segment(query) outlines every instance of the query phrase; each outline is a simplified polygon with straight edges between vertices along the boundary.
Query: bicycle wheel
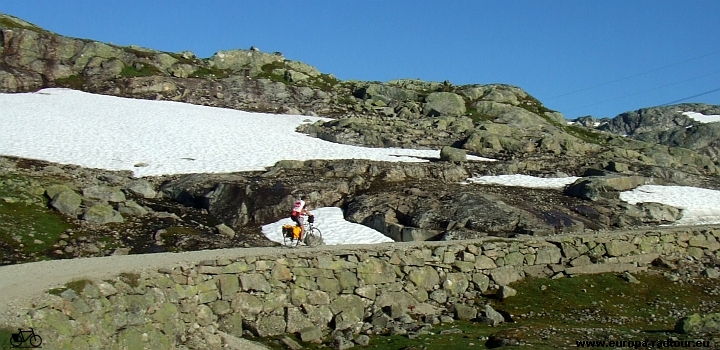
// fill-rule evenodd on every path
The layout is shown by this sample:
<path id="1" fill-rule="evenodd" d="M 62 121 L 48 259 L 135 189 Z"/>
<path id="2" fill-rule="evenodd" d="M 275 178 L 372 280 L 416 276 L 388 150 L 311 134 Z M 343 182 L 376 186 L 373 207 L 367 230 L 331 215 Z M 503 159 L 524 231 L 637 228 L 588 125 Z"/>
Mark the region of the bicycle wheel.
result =
<path id="1" fill-rule="evenodd" d="M 317 246 L 324 244 L 322 237 L 322 234 L 320 230 L 314 227 L 312 227 L 306 234 L 305 240 L 305 244 L 312 247 Z"/>
<path id="2" fill-rule="evenodd" d="M 299 240 L 293 239 L 293 235 L 292 231 L 286 231 L 284 227 L 282 232 L 283 238 L 283 244 L 286 246 L 292 247 L 297 245 Z"/>
<path id="3" fill-rule="evenodd" d="M 292 247 L 297 245 L 299 241 L 294 239 L 293 238 L 286 235 L 284 235 L 284 245 L 287 246 Z"/>
<path id="4" fill-rule="evenodd" d="M 41 345 L 42 341 L 41 337 L 38 335 L 33 335 L 29 340 L 30 344 L 34 347 L 38 347 Z"/>
<path id="5" fill-rule="evenodd" d="M 16 341 L 16 339 L 15 334 L 13 334 L 10 339 L 10 343 L 12 347 L 18 347 L 24 342 L 19 340 L 22 339 L 18 337 Z"/>

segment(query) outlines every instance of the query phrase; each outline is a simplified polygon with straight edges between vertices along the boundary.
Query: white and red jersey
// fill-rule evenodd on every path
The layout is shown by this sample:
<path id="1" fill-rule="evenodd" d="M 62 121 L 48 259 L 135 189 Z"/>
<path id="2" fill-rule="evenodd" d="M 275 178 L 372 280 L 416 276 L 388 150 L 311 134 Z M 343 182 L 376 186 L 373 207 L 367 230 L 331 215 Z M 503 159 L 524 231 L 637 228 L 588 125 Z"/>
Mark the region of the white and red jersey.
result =
<path id="1" fill-rule="evenodd" d="M 299 200 L 295 202 L 292 209 L 292 216 L 296 216 L 300 215 L 305 207 L 305 201 L 301 200 Z"/>

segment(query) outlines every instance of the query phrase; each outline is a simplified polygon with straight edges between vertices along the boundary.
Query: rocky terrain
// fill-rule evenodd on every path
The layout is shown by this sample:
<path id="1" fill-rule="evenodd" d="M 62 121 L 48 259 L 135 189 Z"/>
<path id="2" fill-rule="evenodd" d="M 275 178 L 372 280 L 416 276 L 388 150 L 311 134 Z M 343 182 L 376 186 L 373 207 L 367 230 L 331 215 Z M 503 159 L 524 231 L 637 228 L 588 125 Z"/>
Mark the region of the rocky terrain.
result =
<path id="1" fill-rule="evenodd" d="M 333 119 L 299 127 L 298 131 L 327 141 L 361 146 L 442 149 L 441 157 L 425 163 L 396 163 L 355 160 L 282 161 L 262 171 L 221 174 L 196 174 L 133 178 L 129 171 L 112 171 L 0 156 L 0 266 L 39 260 L 201 250 L 218 248 L 278 246 L 261 235 L 260 227 L 286 216 L 288 206 L 300 193 L 307 196 L 314 207 L 333 206 L 342 208 L 347 220 L 369 226 L 398 241 L 456 240 L 495 236 L 505 238 L 645 230 L 680 219 L 679 209 L 656 203 L 627 204 L 617 194 L 644 184 L 686 185 L 720 190 L 719 123 L 698 124 L 680 111 L 720 114 L 720 106 L 689 104 L 651 108 L 625 113 L 611 120 L 578 119 L 573 125 L 518 87 L 500 84 L 456 86 L 450 82 L 428 82 L 408 79 L 385 82 L 341 81 L 307 64 L 286 59 L 281 53 L 264 53 L 257 49 L 221 51 L 209 58 L 199 58 L 190 52 L 171 53 L 133 46 L 125 47 L 58 35 L 14 17 L 0 14 L 0 93 L 30 92 L 47 87 L 64 87 L 113 96 L 174 101 L 252 111 L 325 116 Z M 426 339 L 435 332 L 492 347 L 595 337 L 599 339 L 636 334 L 647 324 L 677 324 L 679 334 L 711 330 L 717 308 L 717 256 L 689 243 L 689 239 L 678 244 L 696 255 L 653 260 L 652 274 L 640 276 L 623 275 L 623 283 L 593 278 L 584 285 L 571 278 L 572 292 L 565 293 L 556 280 L 517 287 L 524 298 L 511 298 L 514 289 L 499 281 L 503 276 L 479 273 L 462 296 L 452 300 L 442 298 L 442 292 L 457 287 L 446 275 L 460 275 L 481 252 L 494 252 L 494 243 L 455 252 L 453 245 L 432 251 L 428 260 L 444 278 L 427 287 L 425 298 L 444 311 L 425 317 L 416 317 L 423 310 L 396 310 L 360 310 L 359 332 L 342 330 L 343 315 L 333 321 L 328 344 L 337 348 L 368 344 L 370 335 L 389 335 L 409 340 Z M 461 183 L 474 175 L 524 174 L 545 177 L 579 176 L 579 180 L 563 189 L 533 189 Z M 303 298 L 340 294 L 360 300 L 365 290 L 339 293 L 330 280 L 346 283 L 354 277 L 300 276 L 304 278 L 281 281 L 309 289 L 326 288 Z M 534 273 L 557 278 L 601 261 L 576 261 L 571 249 L 564 250 Z M 212 309 L 201 302 L 182 304 L 179 312 L 192 324 L 234 313 L 220 300 L 212 300 Z M 53 300 L 92 308 L 84 300 L 105 298 L 97 288 L 73 284 Z M 226 288 L 221 280 L 211 291 L 196 289 L 189 268 L 159 270 L 197 295 L 211 296 Z M 153 297 L 151 293 L 134 295 L 134 275 L 117 276 L 110 287 L 125 293 L 119 300 Z M 577 301 L 577 309 L 558 312 L 538 305 L 568 306 L 531 298 L 548 287 L 556 298 Z M 222 343 L 210 324 L 193 330 L 184 342 L 217 345 Z M 646 293 L 633 302 L 663 311 L 638 315 L 627 307 L 614 314 L 605 306 L 630 302 L 635 293 Z M 526 264 L 524 255 L 514 251 L 505 256 L 493 255 L 493 268 Z M 277 259 L 273 256 L 242 261 L 269 274 Z M 256 337 L 263 332 L 237 319 L 243 326 L 237 336 Z M 197 265 L 208 271 L 231 265 L 224 259 Z M 286 323 L 288 317 L 310 312 L 295 306 L 283 316 L 271 315 Z M 313 251 L 293 261 L 304 274 Z M 294 347 L 292 338 L 270 341 L 272 346 Z M 494 162 L 468 161 L 467 154 L 495 158 Z M 472 331 L 496 322 L 509 328 Z M 607 283 L 613 287 L 600 294 L 593 283 Z M 126 332 L 128 342 L 142 339 L 134 330 Z M 164 324 L 164 312 L 152 313 L 155 323 Z M 494 289 L 476 282 L 491 278 L 497 283 Z M 341 257 L 356 265 L 367 257 L 351 259 L 352 253 Z M 673 288 L 649 288 L 670 279 Z M 591 302 L 578 296 L 578 290 L 595 297 Z M 636 251 L 654 245 L 640 240 Z M 394 263 L 396 257 L 377 253 L 381 258 Z M 671 336 L 668 329 L 650 335 Z M 463 329 L 460 322 L 471 320 L 471 327 Z M 262 275 L 246 284 L 266 281 Z M 100 305 L 95 311 L 108 311 L 109 305 Z M 532 326 L 537 320 L 554 326 Z M 604 262 L 619 258 L 609 253 Z M 234 302 L 236 310 L 248 307 Z M 586 323 L 603 326 L 587 329 Z"/>
<path id="2" fill-rule="evenodd" d="M 285 59 L 280 53 L 263 53 L 257 49 L 221 51 L 209 58 L 198 58 L 190 52 L 170 53 L 132 46 L 123 47 L 55 34 L 12 16 L 0 15 L 0 92 L 25 92 L 47 87 L 66 87 L 95 93 L 137 98 L 170 100 L 244 110 L 327 116 L 334 119 L 301 126 L 298 131 L 333 142 L 374 147 L 443 148 L 442 156 L 427 163 L 387 163 L 356 160 L 282 161 L 264 171 L 227 174 L 200 174 L 133 179 L 128 172 L 115 172 L 3 157 L 0 172 L 6 218 L 29 207 L 42 211 L 58 232 L 43 240 L 34 236 L 36 218 L 26 212 L 26 229 L 2 239 L 3 264 L 30 260 L 43 256 L 53 258 L 232 247 L 273 245 L 260 234 L 260 226 L 282 218 L 295 195 L 307 194 L 313 206 L 343 207 L 347 219 L 376 229 L 397 241 L 466 239 L 491 235 L 505 237 L 605 231 L 670 223 L 681 217 L 678 209 L 655 203 L 631 205 L 618 200 L 618 193 L 645 184 L 674 184 L 720 189 L 720 179 L 712 132 L 718 123 L 699 125 L 676 111 L 688 109 L 715 114 L 718 107 L 689 105 L 642 110 L 618 116 L 596 128 L 593 119 L 584 118 L 569 126 L 560 113 L 550 110 L 520 88 L 501 84 L 456 86 L 447 81 L 442 83 L 407 80 L 385 82 L 341 81 L 304 63 Z M 563 191 L 460 184 L 469 176 L 521 173 L 544 177 L 579 176 L 583 178 Z M 496 162 L 467 161 L 466 154 L 496 158 Z M 704 139 L 688 133 L 703 132 Z M 686 141 L 678 141 L 680 128 Z"/>
<path id="3" fill-rule="evenodd" d="M 639 140 L 675 147 L 681 147 L 694 150 L 717 160 L 720 149 L 720 123 L 701 123 L 682 113 L 685 112 L 695 112 L 707 115 L 720 115 L 720 106 L 692 103 L 674 105 L 642 109 L 635 111 L 623 113 L 610 120 L 599 122 L 597 129 L 624 135 Z"/>

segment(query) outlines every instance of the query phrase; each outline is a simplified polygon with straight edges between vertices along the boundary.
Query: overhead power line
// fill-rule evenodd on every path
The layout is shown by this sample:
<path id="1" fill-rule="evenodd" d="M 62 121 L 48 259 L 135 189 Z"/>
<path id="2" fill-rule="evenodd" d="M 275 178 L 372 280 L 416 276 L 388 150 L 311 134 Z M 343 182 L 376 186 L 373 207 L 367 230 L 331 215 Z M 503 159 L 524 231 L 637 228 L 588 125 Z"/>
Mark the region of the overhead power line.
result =
<path id="1" fill-rule="evenodd" d="M 663 104 L 660 106 L 665 106 L 678 103 L 689 99 L 710 94 L 714 92 L 720 91 L 720 88 L 718 88 L 698 94 L 670 102 Z"/>
<path id="2" fill-rule="evenodd" d="M 579 107 L 565 110 L 567 111 L 571 111 L 601 104 L 628 97 L 633 96 L 652 91 L 671 86 L 683 83 L 697 79 L 720 73 L 720 70 L 712 73 L 702 75 L 676 82 L 649 89 L 634 93 L 621 96 L 590 104 Z M 680 101 L 700 96 L 711 93 L 718 90 L 714 90 L 709 92 L 698 95 L 692 96 L 679 100 Z M 677 101 L 662 105 L 677 103 Z"/>
<path id="3" fill-rule="evenodd" d="M 716 51 L 699 56 L 695 57 L 679 62 L 674 63 L 636 74 L 606 82 L 601 84 L 577 90 L 567 93 L 548 98 L 546 100 L 551 100 L 557 98 L 566 96 L 593 89 L 622 81 L 644 75 L 650 73 L 658 71 L 671 67 L 693 61 L 702 58 L 720 53 L 720 51 Z"/>

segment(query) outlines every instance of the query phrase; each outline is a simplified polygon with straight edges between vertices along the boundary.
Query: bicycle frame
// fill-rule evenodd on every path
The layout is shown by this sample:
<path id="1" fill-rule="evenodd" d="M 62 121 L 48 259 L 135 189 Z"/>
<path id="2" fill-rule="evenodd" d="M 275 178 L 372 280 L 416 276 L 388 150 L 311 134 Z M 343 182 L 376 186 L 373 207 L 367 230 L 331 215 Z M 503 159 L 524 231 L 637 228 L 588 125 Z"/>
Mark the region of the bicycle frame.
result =
<path id="1" fill-rule="evenodd" d="M 30 328 L 29 332 L 28 330 L 26 330 L 18 329 L 19 332 L 12 335 L 19 335 L 19 338 L 21 339 L 16 339 L 16 341 L 24 342 L 28 340 L 35 334 L 33 328 Z M 23 336 L 27 333 L 27 337 Z"/>

